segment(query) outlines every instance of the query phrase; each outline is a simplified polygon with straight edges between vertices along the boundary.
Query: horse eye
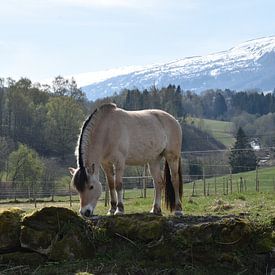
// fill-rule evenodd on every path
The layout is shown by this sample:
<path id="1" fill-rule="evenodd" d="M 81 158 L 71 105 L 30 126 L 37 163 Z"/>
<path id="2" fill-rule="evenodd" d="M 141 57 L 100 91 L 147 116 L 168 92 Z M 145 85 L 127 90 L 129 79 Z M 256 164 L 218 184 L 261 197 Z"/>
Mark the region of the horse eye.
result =
<path id="1" fill-rule="evenodd" d="M 92 184 L 89 188 L 89 190 L 92 190 L 94 187 Z"/>

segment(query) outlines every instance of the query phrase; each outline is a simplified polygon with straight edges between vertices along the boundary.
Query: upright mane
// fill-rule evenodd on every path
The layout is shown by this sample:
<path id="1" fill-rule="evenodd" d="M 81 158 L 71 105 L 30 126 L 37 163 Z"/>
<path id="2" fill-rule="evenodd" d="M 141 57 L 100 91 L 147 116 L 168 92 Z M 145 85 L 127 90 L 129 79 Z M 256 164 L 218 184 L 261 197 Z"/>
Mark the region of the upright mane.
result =
<path id="1" fill-rule="evenodd" d="M 107 103 L 109 104 L 104 104 L 94 110 L 87 118 L 84 122 L 82 126 L 77 145 L 75 153 L 77 158 L 77 164 L 78 168 L 73 178 L 73 182 L 77 190 L 81 192 L 84 191 L 86 182 L 87 182 L 87 175 L 85 167 L 84 154 L 85 149 L 88 144 L 89 140 L 90 134 L 92 131 L 96 122 L 100 119 L 101 115 L 105 113 L 106 110 L 108 110 L 116 108 L 116 105 L 112 103 Z"/>
<path id="2" fill-rule="evenodd" d="M 93 129 L 95 124 L 101 116 L 106 110 L 112 109 L 116 108 L 116 105 L 112 103 L 106 103 L 96 108 L 91 114 L 84 122 L 82 126 L 77 145 L 76 150 L 77 164 L 79 168 L 83 168 L 84 166 L 84 153 L 85 149 L 88 144 L 90 135 Z"/>

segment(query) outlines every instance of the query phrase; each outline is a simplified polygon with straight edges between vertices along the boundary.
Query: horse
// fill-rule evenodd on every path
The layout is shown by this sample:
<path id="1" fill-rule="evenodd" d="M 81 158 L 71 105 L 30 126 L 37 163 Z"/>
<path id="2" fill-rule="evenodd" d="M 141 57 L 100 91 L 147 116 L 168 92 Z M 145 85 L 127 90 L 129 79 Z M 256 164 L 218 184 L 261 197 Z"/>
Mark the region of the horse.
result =
<path id="1" fill-rule="evenodd" d="M 154 199 L 152 208 L 150 212 L 157 215 L 161 215 L 161 201 L 162 191 L 165 186 L 165 199 L 166 207 L 177 216 L 183 215 L 181 202 L 182 193 L 181 155 L 182 133 L 181 128 L 177 120 L 171 115 L 161 110 L 154 109 L 134 111 L 127 111 L 118 107 L 112 103 L 108 103 L 96 108 L 85 121 L 82 126 L 75 152 L 77 160 L 77 168 L 69 168 L 72 178 L 72 183 L 77 190 L 80 196 L 80 214 L 86 218 L 91 218 L 97 203 L 102 193 L 102 185 L 99 180 L 99 175 L 100 167 L 103 169 L 109 186 L 111 205 L 107 215 L 118 215 L 124 213 L 123 194 L 122 180 L 124 171 L 126 165 L 149 165 L 149 169 L 154 183 Z M 161 167 L 163 157 L 165 159 L 164 172 L 163 174 Z"/>

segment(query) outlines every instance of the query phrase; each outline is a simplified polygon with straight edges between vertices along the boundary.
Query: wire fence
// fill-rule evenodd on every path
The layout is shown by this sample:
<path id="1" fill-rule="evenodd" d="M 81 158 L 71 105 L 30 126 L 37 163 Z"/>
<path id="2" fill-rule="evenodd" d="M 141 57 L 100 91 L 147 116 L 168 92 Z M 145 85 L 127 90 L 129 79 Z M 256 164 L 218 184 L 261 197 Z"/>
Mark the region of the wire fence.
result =
<path id="1" fill-rule="evenodd" d="M 182 153 L 182 164 L 184 187 L 183 185 L 184 196 L 198 196 L 227 195 L 235 193 L 254 192 L 275 192 L 275 168 L 270 167 L 265 169 L 258 166 L 256 170 L 240 174 L 232 174 L 231 166 L 228 163 L 228 154 L 231 149 L 218 150 L 186 151 Z M 71 205 L 73 201 L 79 201 L 78 193 L 68 180 L 60 186 L 57 181 L 37 182 L 16 181 L 12 182 L 0 182 L 0 203 L 15 202 L 27 202 L 34 203 L 35 207 L 38 201 L 62 201 L 67 202 Z M 128 199 L 139 197 L 146 198 L 148 189 L 148 195 L 152 196 L 153 192 L 151 190 L 154 186 L 153 180 L 150 175 L 146 166 L 142 167 L 136 175 L 133 170 L 123 178 L 124 194 L 124 198 Z M 103 185 L 104 192 L 102 198 L 107 205 L 109 200 L 108 193 L 108 187 L 102 172 L 100 179 Z M 256 167 L 241 166 L 237 166 L 245 171 L 248 171 Z M 198 167 L 200 171 L 190 171 L 190 165 Z M 270 149 L 274 149 L 275 147 L 270 147 L 266 148 L 261 148 L 261 152 Z M 189 156 L 193 156 L 192 160 Z M 267 154 L 262 154 L 262 157 Z"/>
<path id="2" fill-rule="evenodd" d="M 258 168 L 254 171 L 243 174 L 207 174 L 183 175 L 184 186 L 183 186 L 184 196 L 188 197 L 193 196 L 229 195 L 234 193 L 257 192 L 275 192 L 275 169 L 264 169 Z M 71 206 L 73 202 L 80 200 L 78 194 L 74 187 L 68 181 L 67 186 L 56 186 L 56 182 L 38 182 L 32 185 L 27 182 L 0 182 L 0 204 L 13 203 L 32 203 L 35 208 L 38 202 L 64 202 Z M 124 199 L 141 198 L 145 198 L 153 195 L 152 189 L 154 185 L 152 177 L 149 174 L 145 166 L 143 176 L 131 176 L 123 178 L 124 194 Z M 103 179 L 103 194 L 101 199 L 105 201 L 105 205 L 109 204 L 108 187 Z M 211 165 L 216 167 L 219 165 Z"/>

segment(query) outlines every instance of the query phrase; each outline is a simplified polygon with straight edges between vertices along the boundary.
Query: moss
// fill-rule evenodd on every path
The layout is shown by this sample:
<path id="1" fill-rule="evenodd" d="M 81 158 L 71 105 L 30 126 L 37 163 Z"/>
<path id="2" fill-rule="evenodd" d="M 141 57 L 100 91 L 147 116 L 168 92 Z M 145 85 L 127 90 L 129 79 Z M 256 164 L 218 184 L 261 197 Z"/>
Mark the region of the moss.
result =
<path id="1" fill-rule="evenodd" d="M 19 235 L 20 237 L 20 224 L 22 216 L 23 211 L 17 208 L 11 208 L 0 212 L 0 251 L 12 249 L 16 248 L 20 246 Z"/>
<path id="2" fill-rule="evenodd" d="M 48 207 L 27 216 L 23 219 L 20 239 L 22 246 L 45 255 L 51 260 L 56 261 L 89 258 L 94 255 L 94 248 L 92 236 L 92 233 L 86 222 L 75 213 L 69 209 L 56 207 Z"/>
<path id="3" fill-rule="evenodd" d="M 25 252 L 20 251 L 16 252 L 10 253 L 0 255 L 0 262 L 3 264 L 13 265 L 17 266 L 21 265 L 38 266 L 44 263 L 45 263 L 46 259 L 45 257 L 37 253 L 33 252 Z"/>
<path id="4" fill-rule="evenodd" d="M 275 247 L 275 232 L 273 231 L 269 232 L 262 233 L 264 234 L 259 236 L 258 235 L 258 240 L 257 240 L 255 245 L 256 247 L 256 253 L 267 253 L 272 251 Z"/>
<path id="5" fill-rule="evenodd" d="M 165 226 L 165 218 L 161 217 L 157 217 L 150 215 L 144 215 L 141 214 L 137 215 L 130 215 L 119 217 L 113 217 L 108 221 L 107 226 L 108 230 L 114 234 L 118 234 L 134 240 L 144 241 L 146 242 L 159 239 L 164 232 Z"/>

